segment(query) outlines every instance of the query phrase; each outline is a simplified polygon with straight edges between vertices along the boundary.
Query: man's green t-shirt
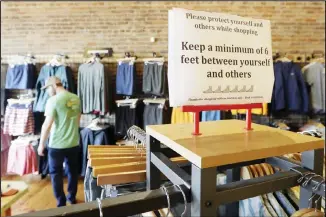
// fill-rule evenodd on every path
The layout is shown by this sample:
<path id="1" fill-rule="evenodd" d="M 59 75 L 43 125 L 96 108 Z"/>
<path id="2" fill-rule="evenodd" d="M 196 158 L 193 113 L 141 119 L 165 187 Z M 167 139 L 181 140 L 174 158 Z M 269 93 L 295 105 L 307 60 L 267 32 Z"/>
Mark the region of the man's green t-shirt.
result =
<path id="1" fill-rule="evenodd" d="M 80 112 L 80 100 L 77 95 L 71 93 L 67 91 L 59 93 L 58 94 L 49 98 L 46 104 L 45 112 L 45 116 L 53 117 L 54 121 L 51 130 L 50 139 L 48 147 L 52 148 L 61 149 L 70 148 L 78 146 L 79 140 L 79 126 L 78 119 Z"/>

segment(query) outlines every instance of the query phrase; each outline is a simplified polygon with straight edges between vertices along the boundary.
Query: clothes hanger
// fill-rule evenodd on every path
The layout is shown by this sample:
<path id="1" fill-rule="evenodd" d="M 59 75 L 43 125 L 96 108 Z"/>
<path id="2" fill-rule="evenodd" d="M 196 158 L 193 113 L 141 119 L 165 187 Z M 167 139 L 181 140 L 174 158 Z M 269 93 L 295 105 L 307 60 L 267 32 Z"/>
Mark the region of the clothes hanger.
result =
<path id="1" fill-rule="evenodd" d="M 17 99 L 9 98 L 11 99 L 7 99 L 7 101 L 9 105 L 16 104 L 24 104 L 28 105 L 32 103 L 34 103 L 32 102 L 36 99 L 35 98 L 31 98 L 27 99 L 29 98 L 23 99 Z"/>
<path id="2" fill-rule="evenodd" d="M 113 145 L 101 146 L 97 146 L 89 145 L 88 148 L 88 150 L 94 150 L 92 151 L 98 150 L 105 149 L 103 150 L 110 149 L 131 149 L 131 147 L 129 146 L 119 146 Z"/>
<path id="3" fill-rule="evenodd" d="M 299 153 L 293 153 L 293 156 L 294 160 L 301 162 L 301 154 Z"/>
<path id="4" fill-rule="evenodd" d="M 95 56 L 93 56 L 89 58 L 84 62 L 87 63 L 94 63 L 95 61 Z"/>
<path id="5" fill-rule="evenodd" d="M 149 212 L 143 213 L 140 215 L 143 217 L 157 217 L 157 215 L 152 211 Z"/>
<path id="6" fill-rule="evenodd" d="M 101 59 L 100 54 L 98 53 L 90 53 L 93 55 L 91 57 L 87 59 L 85 63 L 95 63 L 95 62 L 99 63 Z"/>
<path id="7" fill-rule="evenodd" d="M 133 153 L 135 151 L 135 147 L 131 146 L 127 147 L 129 148 L 104 148 L 92 149 L 88 150 L 88 154 L 99 154 L 103 153 L 101 154 L 110 153 Z"/>
<path id="8" fill-rule="evenodd" d="M 139 127 L 133 126 L 127 131 L 128 138 L 133 142 L 134 146 L 101 146 L 99 147 L 101 148 L 94 148 L 99 146 L 89 146 L 90 147 L 88 150 L 88 155 L 92 157 L 93 158 L 105 157 L 105 156 L 109 157 L 113 157 L 115 155 L 120 154 L 121 156 L 126 155 L 124 156 L 142 155 L 146 155 L 145 150 L 146 152 L 145 146 L 145 142 L 146 136 L 142 129 L 141 130 Z M 142 148 L 141 146 L 139 150 L 138 144 L 140 141 L 143 143 Z"/>
<path id="9" fill-rule="evenodd" d="M 261 163 L 263 164 L 260 164 L 263 170 L 265 176 L 266 175 L 271 175 L 272 174 L 270 170 L 270 169 L 266 163 Z"/>
<path id="10" fill-rule="evenodd" d="M 139 162 L 140 159 L 144 159 L 143 158 L 137 157 L 110 157 L 106 158 L 102 157 L 103 158 L 93 158 L 89 159 L 91 168 L 92 167 L 97 166 L 102 166 L 106 164 L 117 164 L 124 163 Z"/>
<path id="11" fill-rule="evenodd" d="M 255 164 L 254 167 L 255 167 L 258 174 L 258 177 L 262 177 L 266 175 L 264 174 L 262 166 L 259 164 Z"/>
<path id="12" fill-rule="evenodd" d="M 142 161 L 147 159 L 145 158 L 143 158 L 142 155 L 145 155 L 141 152 L 140 156 L 136 156 L 120 157 L 98 157 L 90 158 L 89 160 L 91 168 L 92 167 L 96 166 L 100 166 L 108 164 L 117 164 L 124 163 L 137 162 L 138 160 Z M 130 152 L 136 152 L 136 150 L 130 150 Z M 123 150 L 125 150 L 124 148 Z M 90 154 L 89 152 L 88 154 Z"/>
<path id="13" fill-rule="evenodd" d="M 101 185 L 112 184 L 112 185 L 116 184 L 120 184 L 138 182 L 145 181 L 146 179 L 146 170 L 141 170 L 137 171 L 121 172 L 109 174 L 99 174 L 97 177 L 97 185 Z"/>
<path id="14" fill-rule="evenodd" d="M 266 195 L 269 202 L 274 209 L 275 207 L 275 210 L 278 216 L 287 216 L 286 211 L 285 213 L 284 209 L 279 203 L 273 193 L 267 193 Z M 260 164 L 256 164 L 256 168 L 257 168 L 261 177 L 266 175 L 270 175 L 272 174 L 269 167 L 268 168 L 268 164 L 264 163 Z"/>
<path id="15" fill-rule="evenodd" d="M 325 215 L 325 213 L 318 210 L 319 211 L 312 210 L 314 211 L 311 211 L 302 215 L 302 217 L 324 217 Z"/>
<path id="16" fill-rule="evenodd" d="M 97 148 L 92 148 L 88 149 L 88 154 L 90 157 L 89 159 L 91 167 L 104 165 L 107 164 L 123 163 L 136 162 L 142 155 L 146 155 L 146 153 L 140 152 L 135 149 L 135 147 L 130 148 L 120 147 L 111 148 L 110 146 L 101 146 L 104 147 L 102 148 L 101 149 Z M 120 156 L 116 157 L 114 157 L 115 154 L 119 154 L 120 152 Z M 132 156 L 121 156 L 130 153 L 128 154 Z M 106 153 L 106 157 L 99 157 L 101 156 L 105 156 Z M 105 153 L 102 151 L 106 149 Z M 108 147 L 108 148 L 103 148 L 106 147 Z M 88 146 L 91 147 L 93 146 Z"/>
<path id="17" fill-rule="evenodd" d="M 315 174 L 311 176 L 308 177 L 310 178 L 308 178 L 303 182 L 302 186 L 305 187 L 307 186 L 312 179 L 312 178 L 319 177 L 323 179 L 323 177 L 321 175 Z"/>
<path id="18" fill-rule="evenodd" d="M 153 58 L 147 58 L 143 59 L 143 60 L 145 64 L 152 62 L 152 63 L 156 62 L 159 63 L 164 63 L 164 57 L 157 57 L 156 53 L 154 51 L 153 54 Z"/>
<path id="19" fill-rule="evenodd" d="M 146 163 L 145 161 L 139 162 L 133 162 L 118 164 L 104 165 L 98 166 L 94 166 L 92 167 L 93 171 L 93 175 L 96 176 L 100 174 L 107 174 L 111 173 L 124 172 L 140 170 L 145 170 L 146 168 Z M 185 158 L 181 157 L 176 157 L 169 159 L 173 162 L 177 164 L 182 164 L 188 162 Z"/>
<path id="20" fill-rule="evenodd" d="M 161 188 L 164 190 L 165 194 L 166 194 L 168 207 L 161 210 L 159 210 L 160 215 L 163 217 L 168 217 L 170 213 L 170 216 L 173 217 L 172 212 L 171 214 L 170 198 L 168 192 L 168 191 L 164 185 Z"/>
<path id="21" fill-rule="evenodd" d="M 284 53 L 283 55 L 279 53 L 277 53 L 276 56 L 275 62 L 279 61 L 284 62 L 292 62 L 292 60 L 291 60 L 287 57 L 287 53 Z"/>
<path id="22" fill-rule="evenodd" d="M 111 154 L 118 153 L 134 153 L 136 150 L 136 146 L 122 146 L 112 147 L 112 148 L 107 146 L 103 146 L 99 148 L 89 148 L 88 150 L 88 154 L 108 154 L 113 153 Z M 92 147 L 92 145 L 88 146 L 91 147 Z M 143 151 L 145 151 L 144 149 Z"/>
<path id="23" fill-rule="evenodd" d="M 323 197 L 322 196 L 318 196 L 320 197 L 315 201 L 315 208 L 307 208 L 301 209 L 294 213 L 291 217 L 321 217 L 325 215 L 326 214 L 322 212 L 316 208 L 319 200 Z M 309 199 L 309 207 L 311 207 L 311 203 L 312 199 L 317 195 L 315 194 L 313 194 Z"/>
<path id="24" fill-rule="evenodd" d="M 299 130 L 300 132 L 313 130 L 318 131 L 318 129 L 322 128 L 326 128 L 325 127 L 319 120 L 309 120 L 307 124 L 305 124 L 302 128 L 301 126 Z"/>
<path id="25" fill-rule="evenodd" d="M 252 173 L 253 177 L 254 178 L 255 178 L 259 177 L 258 172 L 255 166 L 254 165 L 250 165 L 249 167 Z"/>
<path id="26" fill-rule="evenodd" d="M 28 53 L 25 57 L 24 59 L 26 64 L 34 64 L 35 66 L 35 60 L 34 62 L 35 58 L 32 54 Z"/>
<path id="27" fill-rule="evenodd" d="M 264 203 L 270 212 L 274 214 L 271 216 L 284 216 L 281 214 L 285 213 L 283 209 L 282 209 L 278 203 L 276 203 L 276 200 L 273 194 L 271 193 L 267 193 L 269 194 L 265 194 L 261 195 L 262 199 L 263 199 Z M 260 164 L 250 165 L 251 169 L 252 167 L 253 172 L 256 176 L 257 177 L 255 178 L 264 176 L 264 173 L 262 168 Z M 280 209 L 274 210 L 274 207 L 277 207 L 275 206 L 279 206 Z M 279 213 L 278 210 L 281 210 Z"/>
<path id="28" fill-rule="evenodd" d="M 180 186 L 181 185 L 176 185 L 177 189 L 178 187 L 179 189 L 182 194 L 184 200 L 184 204 L 185 206 L 184 210 L 181 215 L 181 217 L 184 217 L 185 213 L 186 215 L 187 209 L 187 200 L 184 192 Z"/>
<path id="29" fill-rule="evenodd" d="M 99 206 L 99 211 L 100 215 L 98 216 L 103 217 L 103 213 L 102 208 L 101 199 L 99 198 L 97 198 L 98 208 Z"/>
<path id="30" fill-rule="evenodd" d="M 95 119 L 91 121 L 91 122 L 86 128 L 96 131 L 98 130 L 102 130 L 103 128 L 98 125 L 99 121 L 99 118 L 95 118 Z"/>
<path id="31" fill-rule="evenodd" d="M 289 130 L 290 128 L 287 124 L 281 121 L 276 121 L 275 124 L 277 127 L 283 130 Z"/>
<path id="32" fill-rule="evenodd" d="M 164 98 L 147 98 L 143 100 L 144 104 L 145 104 L 147 105 L 152 103 L 153 104 L 158 104 L 165 105 L 166 99 Z"/>
<path id="33" fill-rule="evenodd" d="M 61 55 L 54 55 L 53 58 L 45 65 L 55 66 L 59 66 L 63 64 L 62 62 L 62 58 Z"/>
<path id="34" fill-rule="evenodd" d="M 324 53 L 313 53 L 312 56 L 311 62 L 312 60 L 312 62 L 325 63 L 325 60 Z M 319 56 L 316 56 L 317 55 Z"/>
<path id="35" fill-rule="evenodd" d="M 96 176 L 98 185 L 113 184 L 119 184 L 136 182 L 145 181 L 146 179 L 146 157 L 142 157 L 134 158 L 133 164 L 125 164 L 125 162 L 116 163 L 116 165 L 110 165 L 104 166 L 103 162 L 100 162 L 96 165 L 94 165 L 94 158 L 89 158 L 90 165 L 93 169 L 93 176 Z M 185 162 L 186 160 L 179 157 L 171 160 L 174 162 Z M 119 161 L 125 157 L 118 157 Z M 113 158 L 109 158 L 106 160 L 112 161 Z M 99 165 L 102 165 L 102 167 L 96 167 Z M 106 164 L 110 164 L 109 162 L 105 162 Z M 162 178 L 165 178 L 162 173 Z"/>
<path id="36" fill-rule="evenodd" d="M 130 157 L 139 156 L 143 154 L 143 155 L 147 155 L 145 153 L 135 152 L 130 152 L 124 153 L 116 152 L 114 153 L 91 153 L 87 156 L 90 158 L 99 158 L 104 157 L 102 158 L 109 157 Z"/>
<path id="37" fill-rule="evenodd" d="M 270 164 L 264 163 L 268 168 L 270 173 L 270 174 L 274 174 L 274 172 L 275 174 L 274 169 Z"/>
<path id="38" fill-rule="evenodd" d="M 314 209 L 312 208 L 305 208 L 301 209 L 291 215 L 291 217 L 302 217 L 303 215 L 312 211 L 314 211 Z"/>
<path id="39" fill-rule="evenodd" d="M 131 64 L 133 64 L 136 60 L 138 58 L 134 57 L 131 57 L 131 56 L 130 52 L 125 52 L 125 57 L 123 58 L 117 59 L 117 61 L 119 64 L 120 65 L 121 63 L 128 62 Z"/>
<path id="40" fill-rule="evenodd" d="M 135 108 L 137 103 L 139 99 L 137 98 L 135 99 L 128 99 L 120 100 L 116 100 L 117 107 L 124 106 L 130 106 L 130 108 Z"/>
<path id="41" fill-rule="evenodd" d="M 245 180 L 256 178 L 258 177 L 258 174 L 256 168 L 252 165 L 248 166 L 246 166 L 241 168 L 241 177 L 244 181 Z M 277 216 L 277 215 L 271 206 L 268 201 L 266 201 L 262 195 L 258 195 L 259 199 L 262 205 L 264 205 L 265 209 L 273 216 Z M 247 200 L 249 200 L 248 198 Z"/>

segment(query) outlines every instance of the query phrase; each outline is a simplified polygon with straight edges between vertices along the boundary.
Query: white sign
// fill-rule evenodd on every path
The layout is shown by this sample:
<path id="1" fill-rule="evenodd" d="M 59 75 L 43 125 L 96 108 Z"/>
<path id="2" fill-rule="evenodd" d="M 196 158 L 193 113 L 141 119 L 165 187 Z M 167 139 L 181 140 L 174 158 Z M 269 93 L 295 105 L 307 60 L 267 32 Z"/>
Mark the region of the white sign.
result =
<path id="1" fill-rule="evenodd" d="M 274 78 L 271 41 L 271 34 L 270 21 L 266 20 L 247 18 L 234 15 L 187 10 L 183 9 L 174 9 L 169 11 L 169 42 L 168 65 L 168 73 L 170 106 L 195 105 L 262 103 L 267 103 L 271 101 Z"/>

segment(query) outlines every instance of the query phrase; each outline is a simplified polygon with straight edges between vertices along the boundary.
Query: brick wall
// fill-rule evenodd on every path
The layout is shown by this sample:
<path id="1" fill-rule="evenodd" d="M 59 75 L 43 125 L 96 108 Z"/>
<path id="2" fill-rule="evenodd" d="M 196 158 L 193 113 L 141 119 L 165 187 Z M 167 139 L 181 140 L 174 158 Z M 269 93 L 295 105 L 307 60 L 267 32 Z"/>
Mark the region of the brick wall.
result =
<path id="1" fill-rule="evenodd" d="M 303 53 L 310 53 L 315 50 L 324 51 L 325 43 L 325 21 L 324 17 L 325 11 L 325 2 L 172 2 L 1 2 L 1 56 L 29 52 L 36 54 L 52 54 L 58 52 L 65 52 L 69 54 L 82 54 L 86 48 L 103 48 L 112 47 L 115 55 L 120 55 L 126 51 L 132 51 L 138 56 L 149 56 L 153 51 L 167 57 L 168 23 L 168 10 L 175 7 L 207 11 L 228 13 L 238 15 L 271 20 L 272 26 L 273 51 L 283 51 L 287 52 L 296 51 Z M 156 43 L 150 43 L 150 37 L 156 37 Z"/>

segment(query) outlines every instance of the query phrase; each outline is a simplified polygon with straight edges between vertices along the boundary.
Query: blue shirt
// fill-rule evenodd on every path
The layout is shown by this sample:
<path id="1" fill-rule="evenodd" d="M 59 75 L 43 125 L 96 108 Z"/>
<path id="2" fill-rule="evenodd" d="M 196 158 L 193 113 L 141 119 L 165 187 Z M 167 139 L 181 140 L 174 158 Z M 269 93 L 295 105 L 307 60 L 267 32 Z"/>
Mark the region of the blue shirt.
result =
<path id="1" fill-rule="evenodd" d="M 220 120 L 220 111 L 216 110 L 217 111 L 203 111 L 202 114 L 201 121 L 213 121 Z"/>
<path id="2" fill-rule="evenodd" d="M 24 64 L 20 65 L 15 65 L 12 67 L 8 66 L 8 70 L 7 71 L 5 88 L 8 89 L 33 89 L 35 82 L 35 78 L 36 70 L 34 65 L 32 64 Z"/>
<path id="3" fill-rule="evenodd" d="M 41 70 L 36 83 L 37 94 L 36 95 L 36 99 L 33 106 L 34 112 L 44 112 L 46 103 L 49 97 L 45 89 L 43 90 L 40 88 L 44 86 L 47 79 L 52 76 L 56 76 L 57 77 L 61 80 L 63 87 L 71 92 L 73 92 L 71 85 L 72 80 L 71 76 L 72 76 L 70 72 L 68 71 L 66 66 L 56 66 L 44 65 L 41 69 Z"/>
<path id="4" fill-rule="evenodd" d="M 292 112 L 307 113 L 309 108 L 309 99 L 307 89 L 300 67 L 296 64 L 292 62 L 283 62 L 279 61 L 274 64 L 274 72 L 275 80 L 272 97 L 272 111 L 278 111 L 283 110 Z"/>

